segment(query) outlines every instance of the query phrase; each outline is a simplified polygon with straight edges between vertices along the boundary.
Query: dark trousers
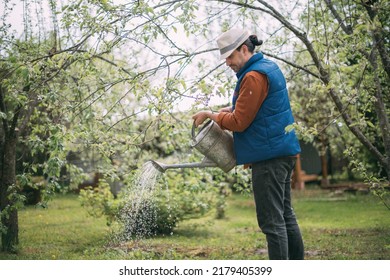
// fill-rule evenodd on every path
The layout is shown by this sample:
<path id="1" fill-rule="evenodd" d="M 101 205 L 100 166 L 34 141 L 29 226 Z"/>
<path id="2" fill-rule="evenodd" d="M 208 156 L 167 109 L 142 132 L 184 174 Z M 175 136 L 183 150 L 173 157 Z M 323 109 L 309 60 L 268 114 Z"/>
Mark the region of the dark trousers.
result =
<path id="1" fill-rule="evenodd" d="M 304 259 L 304 248 L 301 233 L 291 203 L 291 176 L 297 159 L 293 157 L 284 157 L 263 161 L 258 163 L 252 164 L 252 179 L 257 218 L 259 226 L 267 238 L 269 259 L 274 260 L 290 259 L 295 260 Z"/>

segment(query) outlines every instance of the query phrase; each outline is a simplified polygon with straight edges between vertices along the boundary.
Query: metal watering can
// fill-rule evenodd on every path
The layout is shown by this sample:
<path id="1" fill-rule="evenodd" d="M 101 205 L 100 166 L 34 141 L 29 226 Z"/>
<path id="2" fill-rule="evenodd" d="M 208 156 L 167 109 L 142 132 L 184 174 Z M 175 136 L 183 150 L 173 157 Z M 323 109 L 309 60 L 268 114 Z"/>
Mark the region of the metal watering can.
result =
<path id="1" fill-rule="evenodd" d="M 217 167 L 221 168 L 223 171 L 228 172 L 236 166 L 233 144 L 233 138 L 230 133 L 220 128 L 218 124 L 211 120 L 210 120 L 201 127 L 195 136 L 195 122 L 192 127 L 192 140 L 191 147 L 195 148 L 205 156 L 201 162 L 189 163 L 173 164 L 171 165 L 165 164 L 152 160 L 151 161 L 155 168 L 164 173 L 167 169 L 182 168 L 194 168 Z"/>

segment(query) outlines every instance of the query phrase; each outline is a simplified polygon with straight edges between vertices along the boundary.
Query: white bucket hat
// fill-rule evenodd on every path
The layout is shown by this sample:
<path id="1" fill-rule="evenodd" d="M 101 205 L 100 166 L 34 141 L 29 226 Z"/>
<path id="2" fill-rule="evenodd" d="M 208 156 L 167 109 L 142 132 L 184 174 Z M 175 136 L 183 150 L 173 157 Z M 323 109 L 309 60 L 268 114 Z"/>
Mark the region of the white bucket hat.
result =
<path id="1" fill-rule="evenodd" d="M 247 40 L 250 35 L 248 31 L 236 28 L 234 28 L 227 31 L 222 34 L 217 38 L 217 42 L 220 52 L 220 60 L 225 59 L 236 49 Z"/>

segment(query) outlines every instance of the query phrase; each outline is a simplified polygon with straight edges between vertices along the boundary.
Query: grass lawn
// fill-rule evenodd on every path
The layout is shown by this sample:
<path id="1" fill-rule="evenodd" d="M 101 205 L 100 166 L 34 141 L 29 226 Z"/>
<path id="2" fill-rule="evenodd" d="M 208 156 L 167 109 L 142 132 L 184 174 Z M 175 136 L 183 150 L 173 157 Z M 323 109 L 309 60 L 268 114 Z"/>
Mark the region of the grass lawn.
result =
<path id="1" fill-rule="evenodd" d="M 170 236 L 161 236 L 137 242 L 130 242 L 116 246 L 107 245 L 110 238 L 110 230 L 104 218 L 96 219 L 88 216 L 75 195 L 59 195 L 50 202 L 47 209 L 28 207 L 19 211 L 20 245 L 18 254 L 10 254 L 0 253 L 0 259 L 26 259 L 41 260 L 60 259 L 64 260 L 95 259 L 234 259 L 267 259 L 265 236 L 258 230 L 252 196 L 234 194 L 229 198 L 226 213 L 226 218 L 217 220 L 212 213 L 200 219 L 184 221 Z M 309 186 L 305 191 L 293 191 L 293 202 L 303 235 L 306 251 L 306 259 L 345 259 L 349 260 L 364 259 L 390 259 L 390 211 L 381 204 L 377 198 L 366 194 L 335 194 Z"/>

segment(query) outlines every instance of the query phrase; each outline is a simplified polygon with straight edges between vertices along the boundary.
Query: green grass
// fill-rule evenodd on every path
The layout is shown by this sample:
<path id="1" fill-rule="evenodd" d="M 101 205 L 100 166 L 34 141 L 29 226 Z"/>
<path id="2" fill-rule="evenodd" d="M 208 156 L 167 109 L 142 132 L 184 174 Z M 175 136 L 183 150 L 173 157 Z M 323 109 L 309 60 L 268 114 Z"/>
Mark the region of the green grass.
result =
<path id="1" fill-rule="evenodd" d="M 172 235 L 155 237 L 147 240 L 129 242 L 113 246 L 108 244 L 110 230 L 104 218 L 97 219 L 88 216 L 75 195 L 58 196 L 49 203 L 48 209 L 28 207 L 19 211 L 20 243 L 18 254 L 0 253 L 0 259 L 32 259 L 36 260 L 63 259 L 198 259 L 267 259 L 265 236 L 258 229 L 252 197 L 243 195 L 233 195 L 229 198 L 226 213 L 226 218 L 217 220 L 212 213 L 200 219 L 182 222 Z M 321 190 L 308 190 L 294 192 L 294 206 L 303 235 L 306 251 L 306 259 L 375 259 L 390 259 L 390 213 L 375 197 L 368 195 L 335 194 Z"/>

